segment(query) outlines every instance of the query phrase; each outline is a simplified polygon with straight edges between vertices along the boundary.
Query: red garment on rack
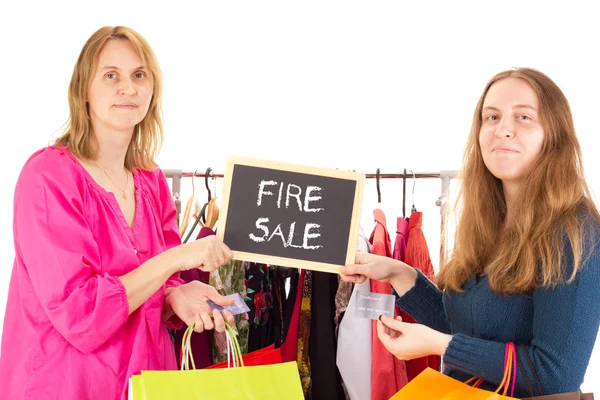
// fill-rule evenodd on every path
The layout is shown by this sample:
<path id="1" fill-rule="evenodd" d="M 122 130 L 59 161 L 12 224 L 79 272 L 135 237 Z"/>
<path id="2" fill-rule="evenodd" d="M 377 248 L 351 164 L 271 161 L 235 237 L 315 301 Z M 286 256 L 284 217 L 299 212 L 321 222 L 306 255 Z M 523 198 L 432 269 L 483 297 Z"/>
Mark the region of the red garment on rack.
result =
<path id="1" fill-rule="evenodd" d="M 406 363 L 398 359 L 389 352 L 382 344 L 377 335 L 377 330 L 376 321 L 372 321 L 372 356 L 371 379 L 371 400 L 387 400 L 400 390 L 408 382 L 406 370 Z M 392 257 L 391 243 L 389 234 L 387 230 L 385 215 L 381 209 L 374 209 L 374 216 L 376 225 L 371 235 L 369 240 L 372 245 L 372 254 L 375 254 L 388 257 Z M 370 284 L 371 292 L 377 293 L 392 294 L 392 288 L 390 284 L 377 281 L 371 279 Z"/>
<path id="2" fill-rule="evenodd" d="M 407 219 L 401 218 L 397 218 L 397 226 L 395 243 L 393 253 L 393 258 L 401 261 L 406 262 L 407 252 L 407 240 L 409 236 L 409 222 Z M 406 361 L 406 365 L 407 377 L 409 382 L 425 369 L 429 366 L 429 358 L 427 356 Z M 416 321 L 407 313 L 399 309 L 399 313 L 402 318 L 403 322 L 410 323 L 416 323 Z"/>
<path id="3" fill-rule="evenodd" d="M 282 359 L 283 362 L 287 362 L 296 361 L 299 324 L 300 310 L 301 306 L 305 275 L 306 271 L 305 270 L 301 270 L 298 282 L 298 288 L 293 311 L 289 327 L 285 338 L 280 347 Z"/>
<path id="4" fill-rule="evenodd" d="M 401 261 L 405 262 L 406 251 L 408 234 L 409 230 L 409 223 L 408 219 L 403 218 L 399 217 L 397 220 L 397 225 L 395 243 L 393 251 L 393 258 Z"/>
<path id="5" fill-rule="evenodd" d="M 422 228 L 422 212 L 413 212 L 410 217 L 407 245 L 405 262 L 411 266 L 418 269 L 428 278 L 433 282 L 435 281 L 435 275 L 428 248 Z M 440 371 L 441 365 L 441 357 L 436 355 L 431 355 L 421 359 L 411 360 L 407 365 L 407 370 L 409 381 L 427 367 Z M 416 361 L 413 366 L 412 361 Z"/>
<path id="6" fill-rule="evenodd" d="M 406 263 L 418 269 L 433 282 L 435 277 L 433 266 L 431 261 L 427 244 L 422 229 L 422 222 L 423 212 L 415 212 L 410 215 L 408 238 L 407 242 Z"/>

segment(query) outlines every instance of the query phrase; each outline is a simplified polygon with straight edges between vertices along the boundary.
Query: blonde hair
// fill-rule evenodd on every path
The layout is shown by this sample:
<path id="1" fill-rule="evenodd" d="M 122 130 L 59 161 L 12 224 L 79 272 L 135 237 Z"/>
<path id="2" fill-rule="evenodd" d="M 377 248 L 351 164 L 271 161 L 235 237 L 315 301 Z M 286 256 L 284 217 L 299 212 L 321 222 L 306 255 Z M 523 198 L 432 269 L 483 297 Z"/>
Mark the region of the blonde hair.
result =
<path id="1" fill-rule="evenodd" d="M 436 281 L 440 288 L 459 292 L 468 278 L 487 271 L 491 288 L 499 293 L 523 293 L 540 286 L 552 286 L 562 282 L 570 274 L 568 281 L 572 280 L 582 264 L 585 231 L 593 229 L 588 218 L 598 221 L 600 217 L 591 197 L 584 176 L 580 150 L 568 101 L 560 89 L 549 77 L 534 69 L 520 68 L 499 73 L 488 82 L 477 104 L 463 162 L 462 185 L 459 200 L 462 208 L 456 232 L 454 253 L 448 263 L 442 267 Z M 502 184 L 485 166 L 479 143 L 479 135 L 482 123 L 482 107 L 489 89 L 495 82 L 507 78 L 516 78 L 525 80 L 536 93 L 539 103 L 539 113 L 545 139 L 539 155 L 523 184 L 516 200 L 514 218 L 505 222 L 507 213 Z M 566 261 L 572 257 L 573 269 L 566 268 Z"/>
<path id="2" fill-rule="evenodd" d="M 156 168 L 155 158 L 162 144 L 163 138 L 163 128 L 161 103 L 163 87 L 162 74 L 155 55 L 147 41 L 137 32 L 129 28 L 121 26 L 105 26 L 96 31 L 87 41 L 83 47 L 74 68 L 68 92 L 70 116 L 63 129 L 62 135 L 56 140 L 55 145 L 61 145 L 67 147 L 77 158 L 97 159 L 97 146 L 92 134 L 90 116 L 86 101 L 88 94 L 89 82 L 95 71 L 98 55 L 109 40 L 128 40 L 133 46 L 146 65 L 151 75 L 151 80 L 153 87 L 153 93 L 147 114 L 141 122 L 136 125 L 125 158 L 125 167 L 130 170 L 141 169 L 150 170 Z"/>

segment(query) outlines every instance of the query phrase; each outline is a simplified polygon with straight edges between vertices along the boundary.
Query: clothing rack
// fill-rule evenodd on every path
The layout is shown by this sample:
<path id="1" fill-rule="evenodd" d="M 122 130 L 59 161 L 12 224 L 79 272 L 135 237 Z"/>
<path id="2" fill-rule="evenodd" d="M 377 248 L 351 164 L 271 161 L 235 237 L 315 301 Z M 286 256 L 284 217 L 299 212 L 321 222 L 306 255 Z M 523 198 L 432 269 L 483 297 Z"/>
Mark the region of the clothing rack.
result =
<path id="1" fill-rule="evenodd" d="M 405 183 L 406 179 L 412 179 L 437 178 L 441 180 L 441 194 L 436 201 L 436 205 L 440 208 L 441 221 L 440 234 L 440 265 L 444 264 L 446 256 L 446 244 L 448 239 L 447 218 L 450 210 L 448 202 L 451 180 L 458 178 L 458 171 L 454 170 L 443 170 L 435 172 L 414 172 L 406 169 L 402 172 L 382 173 L 378 168 L 376 173 L 364 173 L 367 179 L 404 179 L 404 199 L 406 198 L 405 191 Z M 207 177 L 205 172 L 177 169 L 163 169 L 163 172 L 167 178 L 172 179 L 172 192 L 178 215 L 181 213 L 181 179 L 189 177 Z M 224 174 L 209 172 L 207 178 L 223 178 Z M 380 200 L 379 184 L 378 183 L 377 187 Z"/>
<path id="2" fill-rule="evenodd" d="M 441 194 L 435 204 L 442 208 L 449 193 L 450 183 L 451 179 L 456 179 L 458 175 L 458 171 L 454 170 L 444 170 L 436 172 L 408 172 L 405 170 L 404 172 L 392 173 L 365 173 L 366 179 L 412 179 L 435 178 L 441 179 Z M 165 176 L 172 179 L 172 193 L 177 207 L 177 211 L 180 212 L 180 208 L 181 202 L 180 198 L 181 188 L 181 179 L 185 177 L 207 177 L 206 173 L 195 171 L 186 171 L 179 169 L 162 169 Z M 209 173 L 208 178 L 222 178 L 225 176 L 221 173 Z"/>

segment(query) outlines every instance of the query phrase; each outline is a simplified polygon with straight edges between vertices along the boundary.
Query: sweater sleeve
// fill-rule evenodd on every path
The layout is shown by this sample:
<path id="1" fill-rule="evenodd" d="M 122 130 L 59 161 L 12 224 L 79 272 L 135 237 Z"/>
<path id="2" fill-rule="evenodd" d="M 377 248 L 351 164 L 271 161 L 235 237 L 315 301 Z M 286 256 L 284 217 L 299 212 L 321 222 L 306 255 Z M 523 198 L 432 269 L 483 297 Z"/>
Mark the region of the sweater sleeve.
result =
<path id="1" fill-rule="evenodd" d="M 450 333 L 450 327 L 444 310 L 442 298 L 443 294 L 421 271 L 417 270 L 417 278 L 414 286 L 401 297 L 394 291 L 396 298 L 396 304 L 403 310 L 412 316 L 418 322 L 443 333 Z"/>
<path id="2" fill-rule="evenodd" d="M 15 191 L 14 220 L 14 235 L 16 254 L 23 262 L 37 298 L 53 326 L 68 342 L 83 353 L 90 353 L 100 347 L 118 330 L 125 324 L 128 318 L 128 303 L 125 288 L 119 278 L 103 271 L 99 247 L 84 215 L 84 192 L 68 172 L 57 170 L 57 166 L 35 164 L 24 167 Z"/>
<path id="3" fill-rule="evenodd" d="M 590 254 L 583 259 L 581 268 L 571 283 L 562 284 L 554 288 L 545 287 L 534 290 L 533 297 L 534 310 L 533 323 L 533 337 L 530 345 L 524 347 L 533 365 L 544 395 L 567 392 L 578 391 L 583 381 L 600 325 L 600 308 L 597 300 L 600 293 L 600 249 L 597 245 L 589 254 L 589 246 L 584 246 L 584 255 Z M 504 368 L 505 344 L 456 334 L 451 341 L 444 356 L 444 362 L 474 376 L 478 376 L 497 386 L 501 382 Z M 536 379 L 522 347 L 517 346 L 519 369 L 518 367 L 516 386 L 520 393 L 530 393 L 522 371 L 526 372 L 529 382 L 536 387 Z M 572 272 L 573 265 L 571 254 L 570 268 Z"/>

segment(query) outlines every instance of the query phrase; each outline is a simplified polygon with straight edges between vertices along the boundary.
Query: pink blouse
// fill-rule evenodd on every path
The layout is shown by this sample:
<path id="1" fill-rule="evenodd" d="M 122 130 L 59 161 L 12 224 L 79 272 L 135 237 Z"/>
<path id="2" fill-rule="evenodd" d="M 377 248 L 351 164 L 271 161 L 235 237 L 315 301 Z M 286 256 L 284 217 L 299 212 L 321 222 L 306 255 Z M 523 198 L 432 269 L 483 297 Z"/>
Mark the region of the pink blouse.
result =
<path id="1" fill-rule="evenodd" d="M 175 208 L 166 179 L 161 170 L 135 172 L 136 213 L 133 229 L 129 227 L 113 194 L 99 186 L 70 152 L 63 148 L 48 147 L 37 152 L 26 162 L 16 186 L 14 206 L 14 229 L 15 258 L 10 284 L 2 338 L 0 365 L 0 396 L 4 399 L 53 399 L 70 400 L 93 399 L 114 400 L 127 398 L 128 377 L 143 370 L 177 369 L 173 346 L 165 323 L 161 319 L 165 287 L 180 285 L 182 281 L 174 276 L 139 308 L 129 316 L 125 289 L 119 278 L 154 256 L 180 243 L 175 216 Z"/>

